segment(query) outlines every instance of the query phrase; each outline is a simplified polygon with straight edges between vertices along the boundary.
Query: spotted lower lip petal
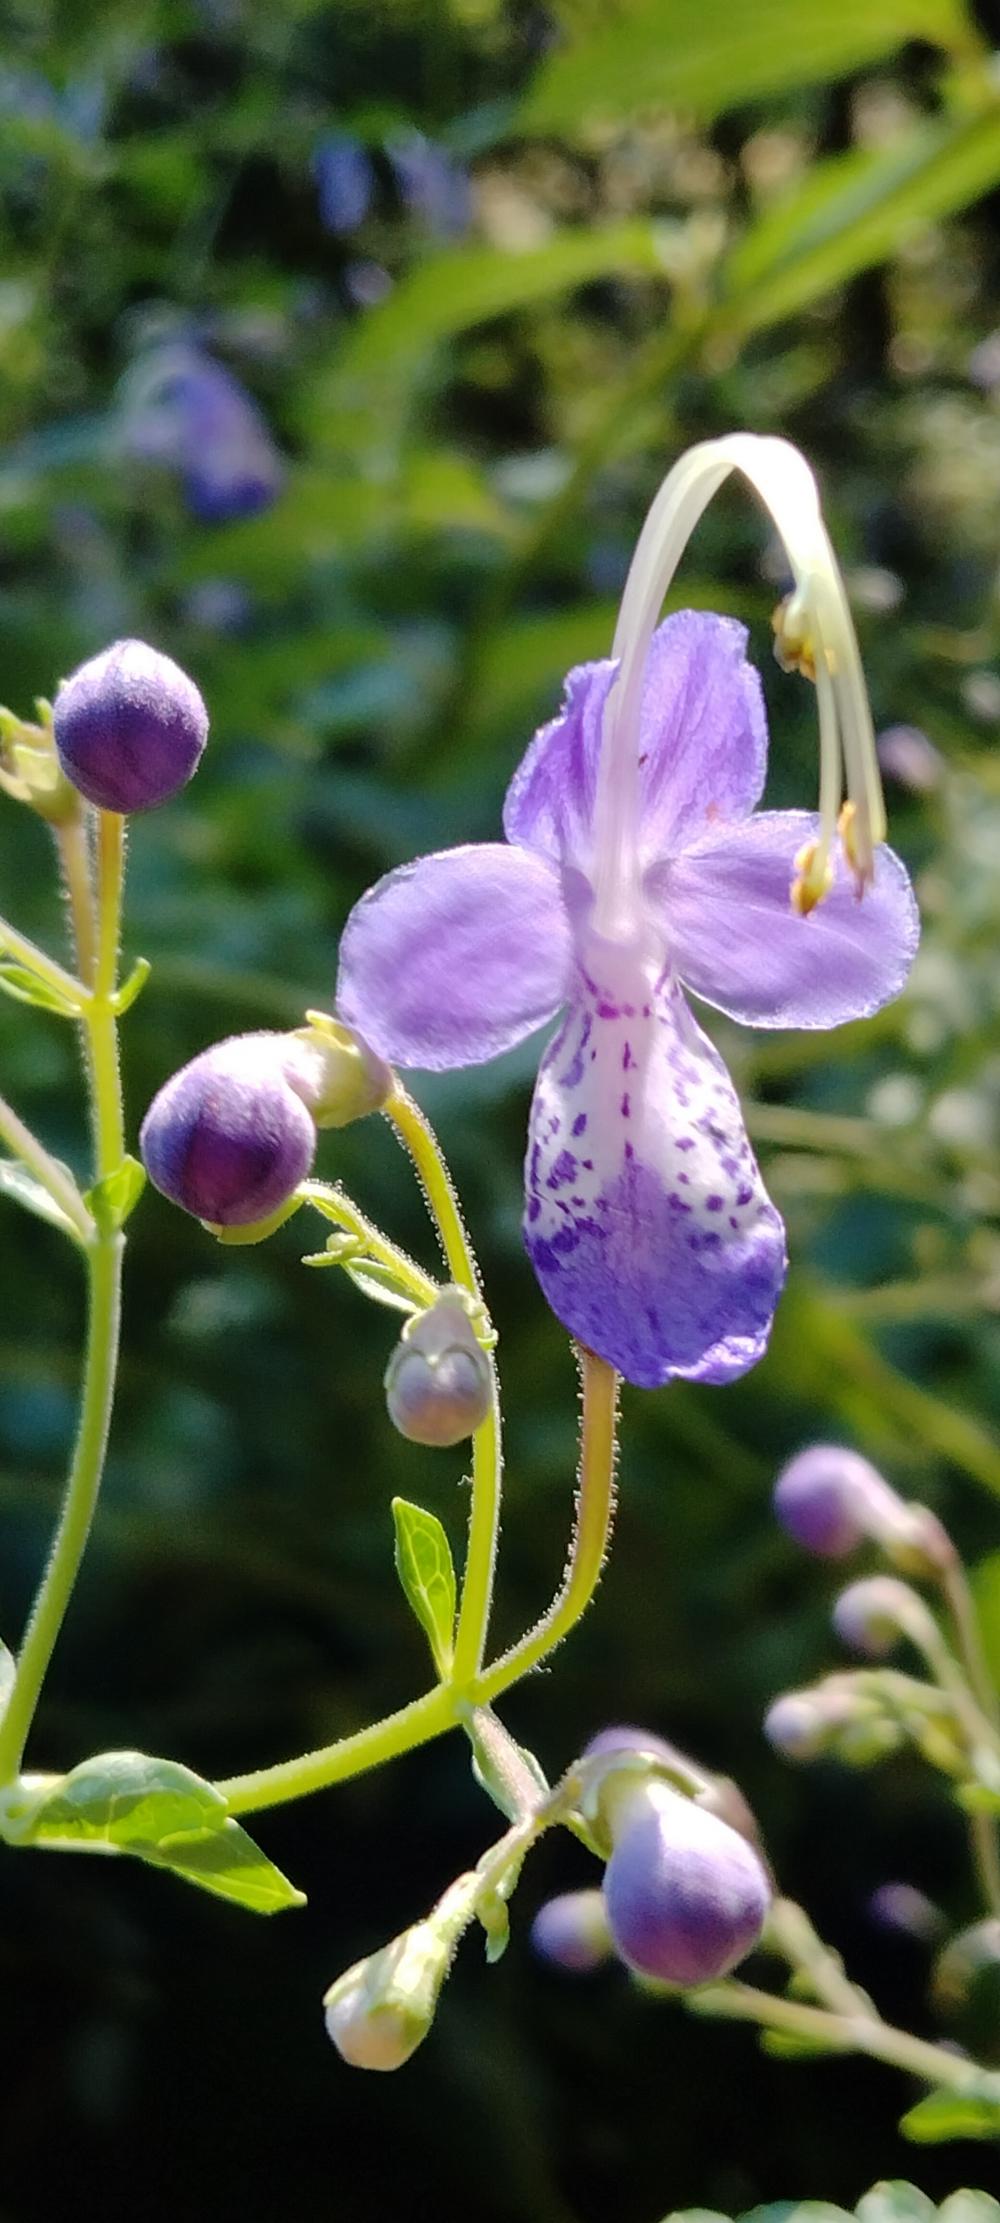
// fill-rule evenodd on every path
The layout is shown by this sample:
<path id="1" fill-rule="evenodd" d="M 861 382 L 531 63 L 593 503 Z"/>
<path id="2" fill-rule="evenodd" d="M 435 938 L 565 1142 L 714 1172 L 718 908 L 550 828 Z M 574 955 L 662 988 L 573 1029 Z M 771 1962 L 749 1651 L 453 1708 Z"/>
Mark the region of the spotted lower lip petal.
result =
<path id="1" fill-rule="evenodd" d="M 589 976 L 541 1067 L 533 1104 L 526 1167 L 525 1243 L 547 1300 L 571 1333 L 640 1386 L 657 1386 L 674 1377 L 722 1382 L 741 1375 L 761 1357 L 787 1265 L 782 1223 L 763 1187 L 726 1068 L 695 1022 L 677 986 L 665 980 L 653 985 L 634 960 L 630 977 L 619 961 L 612 980 Z"/>

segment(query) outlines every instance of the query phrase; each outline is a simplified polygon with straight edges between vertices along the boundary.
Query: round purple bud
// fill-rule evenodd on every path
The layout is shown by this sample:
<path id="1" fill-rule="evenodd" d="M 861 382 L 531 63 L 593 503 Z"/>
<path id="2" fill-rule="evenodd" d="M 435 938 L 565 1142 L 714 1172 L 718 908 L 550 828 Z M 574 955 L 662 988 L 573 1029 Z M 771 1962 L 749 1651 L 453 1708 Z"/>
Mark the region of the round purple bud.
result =
<path id="1" fill-rule="evenodd" d="M 663 1784 L 650 1783 L 641 1798 L 631 1801 L 605 1871 L 604 1893 L 607 1916 L 615 1951 L 636 1974 L 686 1988 L 721 1979 L 741 1962 L 759 1940 L 770 1906 L 771 1890 L 763 1864 L 747 1840 L 713 1814 Z"/>
<path id="2" fill-rule="evenodd" d="M 244 1226 L 268 1218 L 290 1198 L 312 1166 L 317 1133 L 309 1101 L 316 1082 L 316 1060 L 297 1035 L 261 1032 L 227 1039 L 198 1055 L 167 1082 L 150 1105 L 140 1132 L 140 1150 L 151 1181 L 170 1199 L 197 1218 L 216 1226 Z"/>
<path id="3" fill-rule="evenodd" d="M 577 1974 L 591 1974 L 608 1959 L 612 1950 L 603 1895 L 599 1889 L 582 1889 L 558 1895 L 542 1905 L 535 1916 L 530 1933 L 532 1947 L 542 1959 L 567 1972 Z"/>
<path id="4" fill-rule="evenodd" d="M 207 741 L 208 719 L 203 699 L 193 682 L 170 658 L 139 641 L 125 639 L 82 665 L 59 689 L 52 714 L 55 746 L 64 775 L 87 800 L 106 810 L 123 813 L 146 809 L 172 798 L 192 776 Z"/>
<path id="5" fill-rule="evenodd" d="M 408 1440 L 430 1447 L 450 1447 L 470 1437 L 488 1414 L 492 1392 L 490 1366 L 457 1290 L 444 1289 L 432 1307 L 409 1322 L 390 1359 L 385 1378 L 387 1410 L 394 1427 Z"/>
<path id="6" fill-rule="evenodd" d="M 812 1445 L 788 1462 L 778 1477 L 774 1497 L 775 1511 L 783 1527 L 804 1549 L 833 1559 L 847 1556 L 871 1531 L 870 1510 L 887 1502 L 899 1503 L 886 1481 L 864 1456 L 839 1445 Z"/>
<path id="7" fill-rule="evenodd" d="M 588 1742 L 581 1757 L 587 1759 L 606 1756 L 619 1751 L 645 1753 L 663 1761 L 669 1765 L 676 1765 L 678 1756 L 675 1749 L 649 1730 L 630 1725 L 616 1725 L 599 1732 Z"/>

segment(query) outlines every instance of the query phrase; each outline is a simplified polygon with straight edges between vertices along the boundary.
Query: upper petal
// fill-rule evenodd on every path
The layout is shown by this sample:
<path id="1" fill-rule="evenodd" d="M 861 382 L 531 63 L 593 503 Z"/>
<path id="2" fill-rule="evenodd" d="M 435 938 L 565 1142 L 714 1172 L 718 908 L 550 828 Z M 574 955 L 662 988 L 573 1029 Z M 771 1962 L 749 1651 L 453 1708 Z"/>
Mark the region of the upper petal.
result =
<path id="1" fill-rule="evenodd" d="M 818 831 L 818 818 L 807 812 L 760 813 L 744 825 L 724 830 L 647 875 L 646 891 L 677 974 L 693 992 L 739 1021 L 761 1027 L 828 1028 L 872 1013 L 902 989 L 918 944 L 919 917 L 909 877 L 895 853 L 883 846 L 877 849 L 874 880 L 860 898 L 845 858 L 836 855 L 832 890 L 807 917 L 792 911 L 790 889 L 796 854 Z"/>
<path id="2" fill-rule="evenodd" d="M 486 1061 L 508 1049 L 551 1017 L 565 998 L 571 970 L 570 931 L 556 870 L 539 856 L 501 844 L 468 845 L 431 855 L 391 872 L 366 893 L 349 916 L 341 939 L 337 994 L 337 1011 L 381 1056 L 404 1067 L 440 1070 Z"/>
<path id="3" fill-rule="evenodd" d="M 525 1243 L 547 1300 L 571 1333 L 640 1386 L 657 1386 L 676 1376 L 722 1383 L 743 1373 L 763 1354 L 786 1267 L 783 1225 L 763 1188 L 728 1073 L 674 986 L 651 991 L 640 979 L 586 985 L 543 1061 L 533 1102 L 526 1169 Z"/>
<path id="4" fill-rule="evenodd" d="M 668 617 L 654 634 L 646 666 L 640 721 L 640 850 L 646 861 L 675 854 L 715 825 L 746 817 L 760 797 L 766 772 L 767 728 L 758 673 L 745 659 L 746 629 L 731 618 L 683 610 Z M 600 831 L 593 822 L 603 715 L 618 664 L 608 661 L 583 665 L 570 672 L 560 715 L 537 734 L 510 786 L 503 818 L 507 837 L 590 874 Z"/>

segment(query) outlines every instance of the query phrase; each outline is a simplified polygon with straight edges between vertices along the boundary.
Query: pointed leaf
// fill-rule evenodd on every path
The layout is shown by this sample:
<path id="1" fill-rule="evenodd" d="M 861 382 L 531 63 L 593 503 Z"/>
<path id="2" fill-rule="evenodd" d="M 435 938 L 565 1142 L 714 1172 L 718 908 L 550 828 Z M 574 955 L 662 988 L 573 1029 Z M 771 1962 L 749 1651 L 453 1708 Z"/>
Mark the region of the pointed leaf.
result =
<path id="1" fill-rule="evenodd" d="M 401 1586 L 416 1617 L 427 1636 L 437 1671 L 444 1678 L 452 1662 L 456 1599 L 456 1579 L 450 1547 L 441 1522 L 431 1513 L 398 1497 L 391 1502 L 395 1529 L 395 1563 Z"/>
<path id="2" fill-rule="evenodd" d="M 266 1856 L 235 1820 L 229 1819 L 221 1827 L 162 1839 L 156 1846 L 131 1848 L 152 1865 L 167 1869 L 209 1893 L 257 1913 L 270 1914 L 306 1904 L 305 1897 Z"/>
<path id="3" fill-rule="evenodd" d="M 1000 2079 L 997 2079 L 998 2097 L 940 2091 L 930 2094 L 907 2112 L 899 2123 L 899 2130 L 914 2143 L 934 2143 L 963 2138 L 991 2140 L 1000 2140 Z"/>
<path id="4" fill-rule="evenodd" d="M 116 1233 L 126 1222 L 139 1199 L 146 1184 L 146 1173 L 140 1162 L 127 1154 L 118 1167 L 86 1193 L 85 1201 L 102 1233 Z"/>
<path id="5" fill-rule="evenodd" d="M 16 1662 L 13 1655 L 2 1641 L 0 1641 L 0 1719 L 2 1717 L 12 1690 L 16 1671 Z"/>
<path id="6" fill-rule="evenodd" d="M 77 1228 L 48 1192 L 18 1160 L 0 1159 L 0 1195 L 6 1195 L 39 1218 L 66 1233 L 76 1242 L 80 1240 Z M 68 1169 L 60 1168 L 71 1179 Z"/>
<path id="7" fill-rule="evenodd" d="M 68 1018 L 78 1018 L 82 1007 L 80 1003 L 63 996 L 50 982 L 42 979 L 24 966 L 8 960 L 0 960 L 0 989 L 14 1000 Z"/>
<path id="8" fill-rule="evenodd" d="M 418 1309 L 411 1295 L 390 1268 L 381 1262 L 364 1259 L 360 1261 L 341 1261 L 351 1281 L 364 1295 L 386 1307 L 411 1315 Z"/>

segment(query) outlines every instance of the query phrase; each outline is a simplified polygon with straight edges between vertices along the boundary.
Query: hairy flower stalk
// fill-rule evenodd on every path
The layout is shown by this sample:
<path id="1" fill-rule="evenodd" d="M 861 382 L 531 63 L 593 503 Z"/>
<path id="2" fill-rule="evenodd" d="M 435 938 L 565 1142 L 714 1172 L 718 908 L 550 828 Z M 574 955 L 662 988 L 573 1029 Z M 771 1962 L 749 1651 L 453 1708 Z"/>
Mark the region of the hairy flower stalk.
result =
<path id="1" fill-rule="evenodd" d="M 689 1009 L 689 993 L 749 1026 L 827 1028 L 873 1012 L 904 985 L 919 929 L 910 884 L 900 861 L 882 846 L 882 801 L 856 642 L 808 466 L 784 441 L 737 435 L 696 447 L 675 467 L 652 505 L 626 585 L 612 657 L 571 671 L 559 715 L 537 735 L 510 784 L 504 811 L 505 841 L 434 854 L 387 875 L 354 909 L 342 938 L 337 1007 L 392 1065 L 440 1070 L 488 1060 L 563 1013 L 541 1063 L 531 1114 L 526 1165 L 525 1244 L 548 1303 L 576 1339 L 640 1387 L 679 1377 L 723 1383 L 762 1357 L 785 1272 L 784 1227 L 764 1188 L 725 1065 Z M 746 630 L 728 618 L 685 610 L 656 622 L 679 555 L 713 491 L 738 468 L 764 498 L 786 542 L 796 585 L 784 622 L 785 643 L 815 671 L 821 739 L 820 813 L 759 810 L 769 745 L 759 676 L 746 659 Z"/>

